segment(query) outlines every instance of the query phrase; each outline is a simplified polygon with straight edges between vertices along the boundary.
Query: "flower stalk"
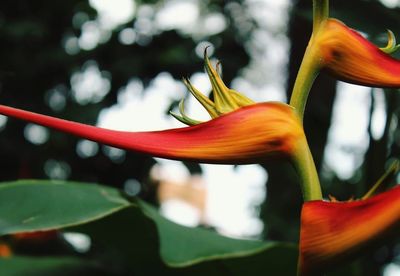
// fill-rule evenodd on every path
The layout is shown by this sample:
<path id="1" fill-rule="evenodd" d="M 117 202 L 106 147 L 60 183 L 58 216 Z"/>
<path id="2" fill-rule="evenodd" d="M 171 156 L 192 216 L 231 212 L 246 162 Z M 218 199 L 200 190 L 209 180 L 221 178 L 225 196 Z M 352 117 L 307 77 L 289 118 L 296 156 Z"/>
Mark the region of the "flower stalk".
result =
<path id="1" fill-rule="evenodd" d="M 329 16 L 329 0 L 313 0 L 313 31 L 309 43 L 307 47 L 298 73 L 295 82 L 290 101 L 290 105 L 295 107 L 301 120 L 303 120 L 305 108 L 308 96 L 315 79 L 317 76 L 321 68 L 321 64 L 319 52 L 315 40 L 321 30 L 322 30 L 325 23 Z"/>
<path id="2" fill-rule="evenodd" d="M 305 108 L 308 96 L 315 79 L 319 73 L 321 68 L 320 53 L 315 41 L 315 38 L 322 29 L 329 15 L 329 0 L 313 0 L 313 31 L 305 53 L 295 82 L 290 101 L 290 105 L 294 107 L 301 121 L 303 121 Z M 300 175 L 304 201 L 318 200 L 322 199 L 322 195 L 321 188 L 315 164 L 306 140 L 299 144 L 301 145 L 297 148 L 294 161 L 295 166 Z"/>
<path id="3" fill-rule="evenodd" d="M 329 0 L 313 0 L 313 33 L 316 33 L 323 22 L 325 20 L 329 17 Z"/>
<path id="4" fill-rule="evenodd" d="M 312 37 L 307 48 L 304 56 L 298 73 L 296 79 L 289 104 L 295 108 L 300 119 L 303 120 L 305 108 L 308 96 L 315 79 L 320 71 L 320 64 L 316 48 L 313 45 L 313 37 Z"/>
<path id="5" fill-rule="evenodd" d="M 303 140 L 299 141 L 298 145 L 293 155 L 294 156 L 293 161 L 295 167 L 300 177 L 300 183 L 302 190 L 303 196 L 303 200 L 307 202 L 307 201 L 320 200 L 322 199 L 322 193 L 318 175 L 314 161 L 307 142 L 305 138 Z"/>

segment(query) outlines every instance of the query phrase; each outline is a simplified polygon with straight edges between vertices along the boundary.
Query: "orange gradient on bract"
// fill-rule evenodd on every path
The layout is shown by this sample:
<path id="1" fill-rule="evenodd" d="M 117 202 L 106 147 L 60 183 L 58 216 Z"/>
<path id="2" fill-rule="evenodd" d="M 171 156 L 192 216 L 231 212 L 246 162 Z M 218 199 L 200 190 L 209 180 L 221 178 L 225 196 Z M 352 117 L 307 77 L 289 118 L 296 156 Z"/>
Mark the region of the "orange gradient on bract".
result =
<path id="1" fill-rule="evenodd" d="M 328 19 L 325 23 L 324 28 L 315 36 L 315 42 L 320 53 L 322 66 L 338 78 L 338 79 L 352 83 L 357 84 L 375 87 L 400 87 L 400 62 L 384 52 L 355 31 L 349 28 L 343 23 L 335 19 Z"/>
<path id="2" fill-rule="evenodd" d="M 296 144 L 304 135 L 300 124 L 292 108 L 286 105 L 278 103 L 262 103 L 244 107 L 237 110 L 200 125 L 191 127 L 193 132 L 191 136 L 193 140 L 188 143 L 183 143 L 177 151 L 181 156 L 197 156 L 201 159 L 210 162 L 220 157 L 220 161 L 229 160 L 234 160 L 239 163 L 253 163 L 268 158 L 281 155 L 286 155 L 290 156 L 293 151 Z M 206 131 L 207 127 L 211 131 Z"/>
<path id="3" fill-rule="evenodd" d="M 160 131 L 140 132 L 134 132 L 116 131 L 73 122 L 5 106 L 0 105 L 0 114 L 20 119 L 72 134 L 84 138 L 119 148 L 143 153 L 164 158 L 209 163 L 232 164 L 241 164 L 254 163 L 261 160 L 267 160 L 271 158 L 291 155 L 298 142 L 305 139 L 301 124 L 293 108 L 281 103 L 270 103 L 262 103 L 246 106 L 206 122 L 193 126 Z"/>
<path id="4" fill-rule="evenodd" d="M 400 226 L 400 186 L 397 186 L 386 192 L 365 200 L 359 200 L 348 202 L 338 202 L 312 201 L 304 203 L 301 215 L 300 254 L 299 262 L 301 275 L 312 275 L 320 273 L 325 269 L 344 259 L 354 257 L 364 248 L 370 245 L 390 232 Z"/>

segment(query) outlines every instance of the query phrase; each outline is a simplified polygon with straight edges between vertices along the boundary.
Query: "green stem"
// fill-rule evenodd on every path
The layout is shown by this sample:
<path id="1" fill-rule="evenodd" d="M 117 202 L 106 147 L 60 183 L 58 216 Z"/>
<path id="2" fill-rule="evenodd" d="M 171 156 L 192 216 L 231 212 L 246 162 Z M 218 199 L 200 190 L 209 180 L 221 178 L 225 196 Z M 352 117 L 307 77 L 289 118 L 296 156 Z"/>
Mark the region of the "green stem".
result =
<path id="1" fill-rule="evenodd" d="M 369 198 L 375 194 L 378 190 L 378 189 L 382 187 L 382 183 L 383 184 L 396 175 L 400 169 L 400 163 L 398 159 L 395 159 L 391 164 L 388 169 L 378 180 L 370 189 L 361 199 L 364 200 Z"/>
<path id="2" fill-rule="evenodd" d="M 289 104 L 295 108 L 301 120 L 303 120 L 306 102 L 310 91 L 314 81 L 319 72 L 319 62 L 315 47 L 313 47 L 312 37 L 307 48 L 302 62 L 298 73 L 296 79 Z"/>
<path id="3" fill-rule="evenodd" d="M 329 16 L 329 0 L 313 0 L 313 32 L 308 45 L 301 64 L 294 86 L 292 94 L 290 101 L 290 105 L 296 108 L 300 118 L 303 119 L 305 107 L 310 90 L 315 79 L 319 72 L 320 68 L 320 63 L 318 49 L 314 44 L 314 39 L 319 31 L 324 22 Z"/>
<path id="4" fill-rule="evenodd" d="M 326 20 L 329 16 L 329 0 L 313 0 L 313 32 L 302 61 L 294 86 L 290 101 L 290 105 L 294 107 L 296 110 L 300 119 L 303 120 L 305 108 L 308 96 L 315 79 L 320 71 L 320 58 L 319 49 L 315 44 L 315 38 Z M 294 156 L 294 164 L 301 178 L 301 184 L 304 201 L 321 200 L 322 196 L 321 188 L 315 164 L 305 137 L 303 141 L 299 143 Z"/>
<path id="5" fill-rule="evenodd" d="M 323 21 L 329 17 L 329 0 L 313 0 L 313 33 L 315 33 L 317 32 L 319 27 Z"/>
<path id="6" fill-rule="evenodd" d="M 293 162 L 296 169 L 300 176 L 302 192 L 304 201 L 318 200 L 322 200 L 322 193 L 318 175 L 314 161 L 307 142 L 305 137 L 303 141 L 299 142 L 298 146 L 295 151 Z"/>

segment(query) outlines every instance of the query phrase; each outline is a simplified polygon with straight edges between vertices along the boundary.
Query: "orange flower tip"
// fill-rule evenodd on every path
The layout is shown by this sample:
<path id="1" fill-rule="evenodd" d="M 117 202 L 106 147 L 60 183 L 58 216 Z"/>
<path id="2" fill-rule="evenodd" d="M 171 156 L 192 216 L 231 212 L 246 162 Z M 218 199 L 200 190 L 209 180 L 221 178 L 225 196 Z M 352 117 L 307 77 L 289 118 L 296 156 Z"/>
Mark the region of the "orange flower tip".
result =
<path id="1" fill-rule="evenodd" d="M 0 258 L 6 258 L 11 256 L 12 255 L 12 251 L 10 247 L 6 244 L 2 243 L 0 243 Z"/>
<path id="2" fill-rule="evenodd" d="M 336 199 L 337 198 L 331 195 L 328 195 L 329 200 L 332 202 L 338 202 L 338 200 Z"/>
<path id="3" fill-rule="evenodd" d="M 320 275 L 339 263 L 353 258 L 357 256 L 367 248 L 375 244 L 392 233 L 396 233 L 400 226 L 400 185 L 397 186 L 388 191 L 364 200 L 357 200 L 349 202 L 340 202 L 312 201 L 304 203 L 301 214 L 300 250 L 299 261 L 299 269 L 300 275 Z"/>
<path id="4" fill-rule="evenodd" d="M 315 42 L 321 57 L 321 66 L 341 80 L 356 84 L 374 87 L 400 87 L 400 61 L 393 58 L 388 54 L 393 52 L 399 48 L 395 40 L 393 33 L 389 32 L 388 46 L 380 49 L 370 42 L 357 32 L 351 29 L 339 20 L 333 19 L 328 19 L 322 29 L 315 35 Z"/>
<path id="5" fill-rule="evenodd" d="M 291 156 L 295 151 L 299 142 L 305 139 L 301 124 L 293 108 L 285 104 L 274 102 L 260 103 L 246 106 L 206 122 L 193 126 L 160 131 L 138 132 L 115 131 L 56 118 L 18 109 L 0 105 L 0 114 L 20 119 L 71 134 L 83 138 L 123 149 L 151 155 L 157 157 L 206 163 L 229 164 L 246 164 L 267 161 L 272 159 Z"/>

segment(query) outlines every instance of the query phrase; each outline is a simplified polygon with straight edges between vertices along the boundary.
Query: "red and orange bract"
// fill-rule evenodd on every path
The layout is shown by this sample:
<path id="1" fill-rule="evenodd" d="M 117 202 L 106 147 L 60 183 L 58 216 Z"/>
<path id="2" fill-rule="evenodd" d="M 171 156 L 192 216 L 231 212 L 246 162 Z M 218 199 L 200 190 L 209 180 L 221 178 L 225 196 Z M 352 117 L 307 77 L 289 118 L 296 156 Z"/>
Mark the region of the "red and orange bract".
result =
<path id="1" fill-rule="evenodd" d="M 159 131 L 141 132 L 128 132 L 111 130 L 60 119 L 5 106 L 0 105 L 0 114 L 17 118 L 65 132 L 84 138 L 119 148 L 152 155 L 157 157 L 209 163 L 238 164 L 253 163 L 271 158 L 290 155 L 300 139 L 304 139 L 304 134 L 297 116 L 290 106 L 280 103 L 261 103 L 243 107 L 214 119 L 194 126 Z"/>
<path id="2" fill-rule="evenodd" d="M 381 50 L 358 33 L 348 27 L 343 23 L 335 19 L 328 19 L 322 29 L 315 37 L 315 42 L 321 55 L 321 65 L 339 79 L 347 82 L 374 87 L 400 87 L 400 61 L 393 58 Z"/>
<path id="3" fill-rule="evenodd" d="M 313 201 L 305 202 L 302 208 L 301 219 L 300 248 L 300 255 L 299 262 L 301 275 L 320 275 L 322 270 L 333 265 L 341 260 L 354 256 L 360 252 L 360 250 L 370 245 L 390 232 L 400 226 L 400 185 L 386 192 L 365 200 L 360 200 L 345 202 L 339 202 Z"/>

